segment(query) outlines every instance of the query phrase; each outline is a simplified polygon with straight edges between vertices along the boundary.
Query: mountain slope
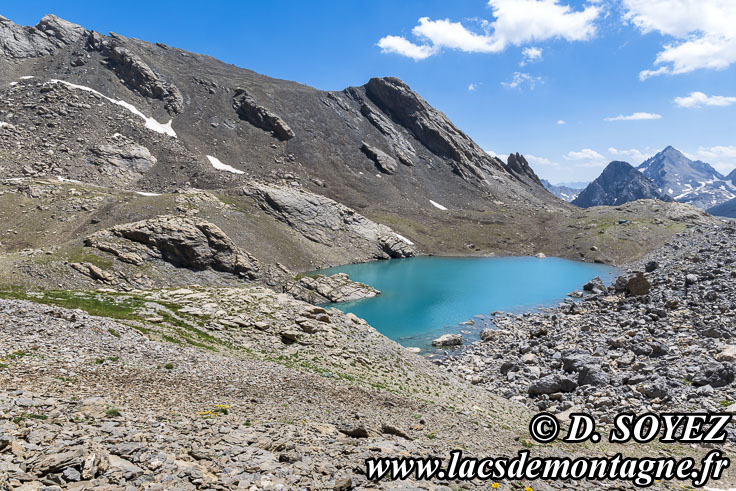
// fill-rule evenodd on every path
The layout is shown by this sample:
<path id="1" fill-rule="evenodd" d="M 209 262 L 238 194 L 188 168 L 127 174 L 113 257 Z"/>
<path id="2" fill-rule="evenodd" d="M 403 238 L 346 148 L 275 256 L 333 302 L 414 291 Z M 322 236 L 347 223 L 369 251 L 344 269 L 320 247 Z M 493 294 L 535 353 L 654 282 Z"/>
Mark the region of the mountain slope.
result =
<path id="1" fill-rule="evenodd" d="M 706 210 L 709 213 L 714 216 L 736 218 L 736 198 L 735 198 L 720 204 Z"/>
<path id="2" fill-rule="evenodd" d="M 603 171 L 600 176 L 584 189 L 572 203 L 583 208 L 605 205 L 613 206 L 641 199 L 660 199 L 666 201 L 672 201 L 669 197 L 661 195 L 654 183 L 628 163 L 620 161 L 612 161 Z"/>
<path id="3" fill-rule="evenodd" d="M 653 180 L 661 192 L 680 202 L 690 203 L 702 209 L 706 209 L 736 197 L 736 185 L 706 163 L 689 159 L 678 150 L 669 146 L 637 167 L 645 176 Z"/>

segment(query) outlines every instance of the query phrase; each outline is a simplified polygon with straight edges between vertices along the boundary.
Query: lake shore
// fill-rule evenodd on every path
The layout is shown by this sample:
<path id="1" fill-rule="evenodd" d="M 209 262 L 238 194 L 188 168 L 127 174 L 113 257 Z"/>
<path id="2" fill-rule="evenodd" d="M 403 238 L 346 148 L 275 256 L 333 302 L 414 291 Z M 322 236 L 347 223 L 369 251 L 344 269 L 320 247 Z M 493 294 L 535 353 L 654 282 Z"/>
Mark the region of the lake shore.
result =
<path id="1" fill-rule="evenodd" d="M 698 227 L 678 235 L 665 245 L 629 267 L 622 276 L 627 279 L 642 271 L 651 288 L 645 295 L 635 295 L 622 291 L 625 281 L 600 294 L 586 296 L 584 301 L 531 314 L 503 316 L 495 319 L 496 329 L 479 342 L 436 362 L 455 374 L 504 398 L 522 403 L 534 410 L 566 414 L 580 411 L 593 414 L 601 421 L 610 422 L 614 414 L 629 410 L 636 413 L 674 411 L 735 411 L 734 382 L 736 347 L 733 342 L 736 293 L 733 282 L 736 272 L 736 229 L 732 224 L 719 227 Z M 736 441 L 736 432 L 731 428 L 730 441 Z"/>

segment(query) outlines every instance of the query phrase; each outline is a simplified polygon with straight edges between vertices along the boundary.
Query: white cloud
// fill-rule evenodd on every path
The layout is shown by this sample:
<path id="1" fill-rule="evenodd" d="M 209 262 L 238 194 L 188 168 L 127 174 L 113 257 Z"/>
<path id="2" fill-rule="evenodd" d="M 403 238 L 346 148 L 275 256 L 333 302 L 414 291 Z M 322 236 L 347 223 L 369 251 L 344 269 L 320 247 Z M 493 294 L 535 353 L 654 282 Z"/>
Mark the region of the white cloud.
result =
<path id="1" fill-rule="evenodd" d="M 644 153 L 637 149 L 617 149 L 613 147 L 609 147 L 607 152 L 611 155 L 618 157 L 626 157 L 631 160 L 631 164 L 638 164 L 646 160 L 650 155 Z"/>
<path id="2" fill-rule="evenodd" d="M 542 57 L 542 49 L 535 47 L 527 47 L 522 50 L 522 54 L 523 58 L 520 64 L 522 67 L 526 65 L 537 61 L 541 61 Z"/>
<path id="3" fill-rule="evenodd" d="M 736 103 L 736 97 L 720 96 L 709 96 L 702 92 L 697 91 L 695 92 L 691 92 L 688 96 L 682 97 L 676 97 L 674 100 L 675 104 L 681 107 L 690 108 L 697 108 L 703 106 L 727 106 Z"/>
<path id="4" fill-rule="evenodd" d="M 522 87 L 520 86 L 527 85 L 531 91 L 533 90 L 538 83 L 543 83 L 543 79 L 540 77 L 536 77 L 526 73 L 520 72 L 514 72 L 511 82 L 500 82 L 503 87 L 512 89 Z"/>
<path id="5" fill-rule="evenodd" d="M 653 63 L 661 68 L 653 70 L 645 70 L 640 73 L 640 79 L 644 80 L 652 76 L 664 74 L 681 74 L 700 69 L 725 69 L 736 62 L 736 3 L 732 0 L 622 0 L 625 11 L 624 19 L 638 28 L 643 33 L 656 32 L 671 37 L 675 40 L 664 45 Z"/>
<path id="6" fill-rule="evenodd" d="M 511 45 L 518 46 L 532 42 L 558 38 L 570 41 L 582 41 L 590 39 L 596 35 L 595 21 L 603 10 L 602 6 L 588 5 L 581 10 L 574 10 L 568 5 L 560 4 L 560 0 L 488 0 L 495 20 L 481 22 L 481 32 L 474 32 L 459 22 L 454 22 L 449 19 L 432 20 L 427 17 L 420 18 L 417 25 L 412 30 L 412 35 L 422 44 L 417 44 L 401 36 L 385 36 L 379 40 L 378 45 L 384 53 L 396 53 L 419 61 L 437 53 L 443 48 L 459 50 L 470 53 L 499 53 Z M 528 61 L 534 61 L 541 56 L 541 49 L 529 48 L 538 51 L 538 57 Z"/>
<path id="7" fill-rule="evenodd" d="M 544 166 L 555 167 L 559 166 L 559 164 L 549 159 L 544 157 L 536 156 L 530 154 L 526 154 L 525 157 L 530 164 L 534 167 Z"/>
<path id="8" fill-rule="evenodd" d="M 587 148 L 585 148 L 580 151 L 571 151 L 563 157 L 568 160 L 577 160 L 600 161 L 605 161 L 605 158 L 599 153 L 594 150 Z"/>
<path id="9" fill-rule="evenodd" d="M 476 91 L 477 89 L 477 85 L 473 83 L 470 83 L 467 89 L 469 91 Z"/>
<path id="10" fill-rule="evenodd" d="M 702 160 L 712 165 L 715 169 L 724 174 L 730 173 L 736 166 L 736 146 L 714 146 L 712 147 L 699 147 L 698 150 L 691 158 Z"/>
<path id="11" fill-rule="evenodd" d="M 640 112 L 636 112 L 629 115 L 621 115 L 614 117 L 607 117 L 603 119 L 606 121 L 623 121 L 646 120 L 653 120 L 660 119 L 661 115 L 654 113 Z"/>
<path id="12" fill-rule="evenodd" d="M 558 125 L 565 125 L 566 123 L 566 121 L 560 119 L 555 123 Z"/>
<path id="13" fill-rule="evenodd" d="M 416 61 L 422 60 L 434 54 L 436 51 L 434 47 L 423 45 L 419 46 L 399 36 L 386 36 L 378 41 L 378 45 L 381 49 L 383 53 L 395 53 L 412 58 Z"/>

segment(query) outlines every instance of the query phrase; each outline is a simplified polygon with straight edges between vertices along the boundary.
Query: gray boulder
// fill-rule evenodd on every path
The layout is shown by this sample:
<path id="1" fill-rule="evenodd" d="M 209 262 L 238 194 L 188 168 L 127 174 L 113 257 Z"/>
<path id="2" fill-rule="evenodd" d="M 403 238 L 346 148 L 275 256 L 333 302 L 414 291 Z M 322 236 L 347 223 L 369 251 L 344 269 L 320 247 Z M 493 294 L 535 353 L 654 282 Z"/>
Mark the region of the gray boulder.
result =
<path id="1" fill-rule="evenodd" d="M 432 341 L 432 345 L 436 347 L 459 346 L 463 344 L 463 338 L 461 334 L 445 334 L 436 339 Z"/>
<path id="2" fill-rule="evenodd" d="M 604 292 L 606 288 L 601 278 L 597 276 L 591 280 L 583 286 L 583 290 L 595 293 L 599 293 Z"/>
<path id="3" fill-rule="evenodd" d="M 529 395 L 535 395 L 552 394 L 562 392 L 572 392 L 577 388 L 578 384 L 569 378 L 558 374 L 552 374 L 541 378 L 530 385 L 528 389 Z"/>

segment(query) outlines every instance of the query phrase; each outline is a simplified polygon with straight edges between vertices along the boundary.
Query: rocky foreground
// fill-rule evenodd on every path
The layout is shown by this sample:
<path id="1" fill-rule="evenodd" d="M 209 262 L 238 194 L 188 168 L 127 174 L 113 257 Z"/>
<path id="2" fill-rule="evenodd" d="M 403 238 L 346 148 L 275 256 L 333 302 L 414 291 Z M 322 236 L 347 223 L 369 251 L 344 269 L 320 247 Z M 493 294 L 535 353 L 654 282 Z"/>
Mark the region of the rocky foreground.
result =
<path id="1" fill-rule="evenodd" d="M 736 340 L 736 227 L 732 224 L 721 227 L 698 227 L 681 234 L 631 267 L 608 289 L 598 279 L 585 286 L 590 291 L 581 302 L 568 301 L 558 307 L 532 314 L 495 316 L 494 322 L 498 329 L 481 333 L 483 341 L 472 345 L 458 355 L 441 361 L 450 371 L 505 398 L 523 403 L 532 409 L 564 414 L 581 411 L 595 415 L 599 421 L 610 422 L 614 414 L 626 411 L 638 413 L 676 411 L 736 412 Z M 730 440 L 736 442 L 736 433 L 731 426 Z"/>

